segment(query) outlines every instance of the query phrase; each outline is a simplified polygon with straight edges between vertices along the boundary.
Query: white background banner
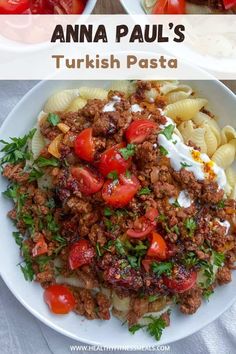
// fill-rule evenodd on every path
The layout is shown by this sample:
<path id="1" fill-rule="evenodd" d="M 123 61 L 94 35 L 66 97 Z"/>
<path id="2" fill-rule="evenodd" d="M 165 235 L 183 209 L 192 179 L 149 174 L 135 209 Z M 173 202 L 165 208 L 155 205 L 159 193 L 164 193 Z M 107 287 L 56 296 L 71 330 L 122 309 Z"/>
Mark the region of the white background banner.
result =
<path id="1" fill-rule="evenodd" d="M 176 15 L 172 16 L 158 15 L 153 16 L 139 15 L 132 16 L 126 15 L 52 16 L 48 15 L 44 16 L 16 15 L 18 16 L 0 16 L 0 79 L 106 79 L 206 79 L 213 75 L 220 79 L 236 79 L 236 15 Z"/>

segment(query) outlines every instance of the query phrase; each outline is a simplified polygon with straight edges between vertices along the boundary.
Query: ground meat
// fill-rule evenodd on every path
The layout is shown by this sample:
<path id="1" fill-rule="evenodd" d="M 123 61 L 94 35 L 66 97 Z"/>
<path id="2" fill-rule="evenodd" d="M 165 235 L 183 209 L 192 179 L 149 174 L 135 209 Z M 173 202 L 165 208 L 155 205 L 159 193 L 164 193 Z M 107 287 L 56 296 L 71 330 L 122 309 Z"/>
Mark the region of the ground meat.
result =
<path id="1" fill-rule="evenodd" d="M 223 285 L 228 283 L 231 282 L 232 278 L 231 280 L 231 270 L 227 267 L 225 266 L 219 269 L 218 270 L 216 276 L 217 281 L 219 285 Z"/>
<path id="2" fill-rule="evenodd" d="M 80 289 L 75 292 L 76 300 L 76 305 L 75 312 L 76 312 L 80 315 L 84 316 L 88 319 L 92 320 L 97 318 L 97 306 L 96 301 L 92 295 L 91 291 L 90 291 L 86 289 Z"/>
<path id="3" fill-rule="evenodd" d="M 98 242 L 100 246 L 104 246 L 107 241 L 103 227 L 97 224 L 94 224 L 91 228 L 90 232 L 89 232 L 88 236 L 92 244 L 92 245 L 96 246 L 96 245 Z"/>
<path id="4" fill-rule="evenodd" d="M 176 186 L 166 182 L 156 182 L 153 187 L 155 195 L 158 198 L 162 198 L 166 196 L 169 197 L 175 197 L 175 199 L 178 195 L 178 189 Z"/>
<path id="5" fill-rule="evenodd" d="M 5 166 L 3 170 L 3 176 L 10 180 L 18 183 L 22 183 L 27 181 L 29 177 L 29 173 L 23 171 L 23 165 L 21 164 L 12 165 L 14 164 L 9 164 Z"/>
<path id="6" fill-rule="evenodd" d="M 111 303 L 109 299 L 102 293 L 100 292 L 96 294 L 96 300 L 98 305 L 98 309 L 97 312 L 99 318 L 105 320 L 109 320 L 110 318 L 110 313 L 109 309 L 111 305 Z"/>
<path id="7" fill-rule="evenodd" d="M 36 274 L 36 281 L 37 281 L 43 284 L 43 283 L 47 283 L 54 282 L 55 280 L 54 269 L 52 264 L 50 263 L 46 265 L 43 271 Z"/>
<path id="8" fill-rule="evenodd" d="M 194 314 L 200 306 L 201 305 L 202 291 L 200 288 L 196 287 L 189 290 L 182 294 L 181 293 L 180 302 L 180 311 L 185 314 Z"/>
<path id="9" fill-rule="evenodd" d="M 100 136 L 113 135 L 116 131 L 117 128 L 116 125 L 119 118 L 119 113 L 117 112 L 106 112 L 95 116 L 93 126 L 93 132 L 94 136 Z"/>

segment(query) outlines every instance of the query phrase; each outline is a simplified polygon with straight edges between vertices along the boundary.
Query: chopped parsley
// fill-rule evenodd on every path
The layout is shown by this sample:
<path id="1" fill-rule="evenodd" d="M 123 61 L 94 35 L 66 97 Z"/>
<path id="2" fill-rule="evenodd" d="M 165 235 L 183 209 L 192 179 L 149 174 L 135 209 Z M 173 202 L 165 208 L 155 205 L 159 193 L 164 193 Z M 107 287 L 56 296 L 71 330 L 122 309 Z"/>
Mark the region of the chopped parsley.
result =
<path id="1" fill-rule="evenodd" d="M 96 246 L 96 253 L 98 256 L 99 257 L 103 256 L 102 255 L 99 243 L 97 241 Z"/>
<path id="2" fill-rule="evenodd" d="M 160 134 L 162 134 L 168 139 L 166 140 L 171 140 L 175 127 L 173 124 L 169 124 L 171 125 L 166 126 L 163 131 L 160 132 Z"/>
<path id="3" fill-rule="evenodd" d="M 209 301 L 209 298 L 212 294 L 213 296 L 214 291 L 211 289 L 204 289 L 203 294 L 204 299 L 208 301 Z"/>
<path id="4" fill-rule="evenodd" d="M 29 176 L 29 182 L 32 182 L 37 180 L 42 177 L 44 173 L 42 173 L 44 172 L 35 168 L 33 168 L 30 173 Z"/>
<path id="5" fill-rule="evenodd" d="M 124 256 L 125 254 L 126 256 L 126 252 L 123 244 L 120 240 L 120 239 L 117 238 L 115 241 L 115 246 L 116 250 L 119 254 Z"/>
<path id="6" fill-rule="evenodd" d="M 184 257 L 182 260 L 183 264 L 187 267 L 191 267 L 190 268 L 194 266 L 199 265 L 200 260 L 199 259 L 194 252 L 188 252 Z"/>
<path id="7" fill-rule="evenodd" d="M 105 207 L 104 211 L 104 215 L 108 217 L 108 216 L 112 216 L 113 214 L 113 212 L 110 208 L 106 207 Z"/>
<path id="8" fill-rule="evenodd" d="M 29 251 L 29 248 L 27 244 L 26 243 L 22 243 L 21 248 L 22 255 L 24 259 L 24 260 L 20 265 L 21 270 L 23 273 L 24 277 L 26 281 L 32 281 L 34 277 L 34 272 L 32 267 L 32 263 Z"/>
<path id="9" fill-rule="evenodd" d="M 145 316 L 144 319 L 148 319 L 149 321 L 149 323 L 145 325 L 136 324 L 130 327 L 129 330 L 130 333 L 134 334 L 139 330 L 143 328 L 146 328 L 147 332 L 158 341 L 160 340 L 163 330 L 164 329 L 165 329 L 167 325 L 165 321 L 161 316 L 158 318 L 151 315 L 149 316 Z"/>
<path id="10" fill-rule="evenodd" d="M 125 160 L 127 160 L 131 157 L 134 156 L 136 148 L 135 144 L 129 144 L 124 148 L 119 149 L 120 152 L 122 156 Z"/>
<path id="11" fill-rule="evenodd" d="M 192 165 L 185 162 L 181 162 L 181 164 L 182 168 L 191 167 L 192 167 Z"/>
<path id="12" fill-rule="evenodd" d="M 170 276 L 173 268 L 173 263 L 169 262 L 153 262 L 151 266 L 152 270 L 157 276 L 161 276 L 163 274 Z"/>
<path id="13" fill-rule="evenodd" d="M 218 267 L 222 267 L 224 263 L 225 257 L 226 256 L 222 253 L 218 253 L 220 252 L 213 251 L 213 261 L 214 265 L 216 265 Z"/>
<path id="14" fill-rule="evenodd" d="M 50 166 L 55 167 L 59 166 L 59 160 L 55 158 L 52 158 L 48 159 L 41 156 L 36 160 L 36 163 L 39 168 L 40 167 L 46 167 Z"/>
<path id="15" fill-rule="evenodd" d="M 118 175 L 117 171 L 114 171 L 110 172 L 107 176 L 107 178 L 114 180 L 117 180 L 118 179 Z"/>
<path id="16" fill-rule="evenodd" d="M 197 227 L 196 221 L 192 218 L 187 218 L 186 220 L 185 218 L 184 224 L 185 228 L 186 228 L 190 237 L 192 237 L 193 236 L 195 231 Z"/>
<path id="17" fill-rule="evenodd" d="M 60 122 L 60 118 L 57 114 L 53 113 L 49 113 L 47 119 L 49 123 L 53 126 L 55 126 Z"/>
<path id="18" fill-rule="evenodd" d="M 22 247 L 23 240 L 23 236 L 19 233 L 21 232 L 13 232 L 12 234 L 14 238 L 17 245 L 21 247 Z"/>
<path id="19" fill-rule="evenodd" d="M 222 200 L 218 202 L 217 205 L 218 208 L 224 208 L 225 206 L 225 202 L 226 201 Z"/>
<path id="20" fill-rule="evenodd" d="M 151 303 L 157 300 L 159 296 L 157 295 L 152 295 L 148 297 L 148 302 Z"/>
<path id="21" fill-rule="evenodd" d="M 111 221 L 112 220 L 107 219 L 106 218 L 104 222 L 106 227 L 108 231 L 113 231 L 116 227 L 118 225 L 114 225 Z"/>
<path id="22" fill-rule="evenodd" d="M 28 140 L 32 138 L 36 130 L 37 129 L 33 129 L 26 135 L 22 137 L 18 138 L 14 137 L 10 138 L 11 142 L 7 142 L 3 140 L 0 140 L 0 141 L 4 146 L 1 150 L 4 154 L 4 155 L 0 160 L 0 170 L 2 170 L 4 164 L 9 163 L 15 164 L 26 160 L 30 158 L 30 154 L 28 150 Z"/>
<path id="23" fill-rule="evenodd" d="M 168 155 L 169 151 L 168 153 L 168 149 L 167 151 L 163 146 L 159 146 L 159 149 L 162 155 L 164 156 Z"/>
<path id="24" fill-rule="evenodd" d="M 151 192 L 151 191 L 148 187 L 144 187 L 140 189 L 138 193 L 139 196 L 145 195 L 149 195 Z"/>
<path id="25" fill-rule="evenodd" d="M 172 203 L 173 206 L 177 208 L 180 208 L 181 207 L 177 199 L 176 199 L 174 203 Z"/>

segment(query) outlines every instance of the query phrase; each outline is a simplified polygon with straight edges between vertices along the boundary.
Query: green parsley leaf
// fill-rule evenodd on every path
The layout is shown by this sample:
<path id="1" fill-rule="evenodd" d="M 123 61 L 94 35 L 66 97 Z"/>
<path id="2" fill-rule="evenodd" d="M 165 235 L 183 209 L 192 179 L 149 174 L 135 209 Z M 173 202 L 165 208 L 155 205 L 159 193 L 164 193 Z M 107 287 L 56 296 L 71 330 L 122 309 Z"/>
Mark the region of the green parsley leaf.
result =
<path id="1" fill-rule="evenodd" d="M 122 156 L 125 160 L 127 160 L 131 157 L 134 156 L 136 148 L 135 144 L 129 144 L 125 147 L 127 148 L 123 148 L 119 149 L 120 152 Z"/>
<path id="2" fill-rule="evenodd" d="M 56 241 L 62 245 L 66 245 L 67 243 L 66 239 L 59 235 L 54 235 L 52 239 Z"/>
<path id="3" fill-rule="evenodd" d="M 48 159 L 41 156 L 36 160 L 35 164 L 36 163 L 38 167 L 45 167 L 50 166 L 55 167 L 59 166 L 59 162 L 60 163 L 58 159 L 54 158 L 52 158 Z"/>
<path id="4" fill-rule="evenodd" d="M 96 246 L 96 252 L 99 257 L 103 256 L 102 255 L 99 243 L 97 241 Z"/>
<path id="5" fill-rule="evenodd" d="M 140 329 L 145 327 L 145 325 L 135 324 L 130 327 L 129 328 L 129 332 L 133 334 L 135 334 L 139 329 L 140 331 Z"/>
<path id="6" fill-rule="evenodd" d="M 20 265 L 21 270 L 23 273 L 24 277 L 26 281 L 32 281 L 34 277 L 34 272 L 32 266 L 32 264 L 27 262 L 23 265 Z"/>
<path id="7" fill-rule="evenodd" d="M 156 318 L 153 316 L 145 316 L 144 318 L 150 319 L 151 321 L 147 326 L 147 332 L 152 336 L 158 341 L 159 341 L 162 335 L 163 329 L 165 329 L 167 324 L 166 323 L 162 317 Z"/>
<path id="8" fill-rule="evenodd" d="M 14 238 L 17 245 L 21 247 L 20 248 L 22 247 L 23 237 L 20 233 L 21 232 L 13 232 L 12 234 Z"/>
<path id="9" fill-rule="evenodd" d="M 215 292 L 211 289 L 204 289 L 203 294 L 204 299 L 208 301 L 209 301 L 209 297 Z"/>
<path id="10" fill-rule="evenodd" d="M 107 176 L 107 178 L 114 180 L 117 180 L 118 179 L 118 175 L 117 171 L 114 171 L 110 172 Z"/>
<path id="11" fill-rule="evenodd" d="M 110 247 L 112 247 L 114 243 L 113 240 L 109 240 L 103 247 L 103 249 L 109 252 L 111 252 Z"/>
<path id="12" fill-rule="evenodd" d="M 222 253 L 218 253 L 220 252 L 213 251 L 213 261 L 214 265 L 219 266 L 217 267 L 222 267 L 224 263 L 225 257 L 226 256 Z"/>
<path id="13" fill-rule="evenodd" d="M 29 175 L 29 182 L 32 182 L 37 180 L 42 177 L 44 173 L 42 173 L 44 172 L 35 168 L 33 168 Z"/>
<path id="14" fill-rule="evenodd" d="M 105 207 L 104 211 L 104 215 L 108 217 L 108 216 L 112 216 L 113 214 L 113 212 L 110 208 L 106 207 Z"/>
<path id="15" fill-rule="evenodd" d="M 19 185 L 15 183 L 11 184 L 7 189 L 7 190 L 2 193 L 4 196 L 10 199 L 12 199 L 16 200 L 18 195 L 18 193 Z"/>
<path id="16" fill-rule="evenodd" d="M 169 124 L 171 125 L 166 126 L 163 131 L 160 132 L 160 134 L 162 134 L 168 139 L 166 140 L 171 140 L 175 127 L 173 124 Z"/>
<path id="17" fill-rule="evenodd" d="M 108 219 L 105 219 L 104 223 L 105 221 L 105 225 L 108 230 L 108 231 L 112 231 L 114 226 L 112 222 Z"/>
<path id="18" fill-rule="evenodd" d="M 164 156 L 168 155 L 169 151 L 168 153 L 168 149 L 167 151 L 163 146 L 159 146 L 159 149 L 162 155 Z"/>
<path id="19" fill-rule="evenodd" d="M 136 269 L 140 267 L 140 262 L 138 257 L 136 256 L 131 255 L 127 255 L 127 258 L 129 263 L 132 268 Z"/>
<path id="20" fill-rule="evenodd" d="M 139 196 L 144 195 L 148 195 L 152 192 L 151 191 L 148 187 L 144 187 L 140 189 L 138 193 Z"/>
<path id="21" fill-rule="evenodd" d="M 115 247 L 117 251 L 120 255 L 126 255 L 126 253 L 123 243 L 120 241 L 121 240 L 117 238 L 115 241 Z"/>
<path id="22" fill-rule="evenodd" d="M 190 268 L 194 266 L 199 265 L 199 261 L 200 261 L 199 259 L 194 252 L 188 252 L 184 257 L 182 260 L 183 264 L 187 267 L 191 267 Z"/>
<path id="23" fill-rule="evenodd" d="M 35 259 L 35 262 L 39 265 L 39 269 L 41 273 L 42 272 L 46 269 L 45 268 L 49 262 L 52 258 L 49 256 L 43 255 L 39 255 L 41 256 L 35 257 L 34 261 Z"/>
<path id="24" fill-rule="evenodd" d="M 31 226 L 31 228 L 34 224 L 34 220 L 33 217 L 29 214 L 24 214 L 23 216 L 22 214 L 22 219 L 27 226 Z"/>
<path id="25" fill-rule="evenodd" d="M 157 300 L 159 296 L 157 295 L 152 295 L 148 297 L 148 302 L 151 303 Z"/>
<path id="26" fill-rule="evenodd" d="M 169 262 L 153 262 L 151 266 L 152 270 L 157 276 L 161 276 L 163 274 L 170 276 L 173 268 L 173 263 Z"/>
<path id="27" fill-rule="evenodd" d="M 54 126 L 55 126 L 60 122 L 60 118 L 57 114 L 53 113 L 49 113 L 47 119 L 50 124 Z"/>
<path id="28" fill-rule="evenodd" d="M 192 218 L 187 218 L 186 220 L 185 218 L 184 225 L 188 232 L 190 237 L 192 237 L 193 236 L 195 231 L 197 227 L 196 221 Z"/>
<path id="29" fill-rule="evenodd" d="M 222 200 L 218 202 L 217 205 L 218 208 L 224 208 L 225 206 L 225 202 L 226 201 Z"/>
<path id="30" fill-rule="evenodd" d="M 55 234 L 57 235 L 59 231 L 60 228 L 59 225 L 54 218 L 52 214 L 47 214 L 46 219 L 47 225 L 47 229 L 55 235 Z"/>
<path id="31" fill-rule="evenodd" d="M 173 206 L 177 208 L 180 208 L 181 207 L 177 199 L 176 199 L 174 203 L 172 203 Z"/>
<path id="32" fill-rule="evenodd" d="M 176 233 L 178 236 L 180 233 L 179 229 L 177 225 L 176 225 L 172 227 L 170 231 Z"/>
<path id="33" fill-rule="evenodd" d="M 192 167 L 192 165 L 185 162 L 181 162 L 181 164 L 182 168 L 191 167 Z"/>
<path id="34" fill-rule="evenodd" d="M 125 175 L 127 178 L 131 178 L 131 172 L 128 170 L 126 170 Z"/>
<path id="35" fill-rule="evenodd" d="M 1 171 L 4 164 L 9 163 L 15 164 L 26 160 L 27 159 L 29 159 L 30 155 L 28 149 L 28 140 L 32 138 L 36 130 L 37 129 L 33 129 L 26 135 L 21 138 L 15 138 L 17 137 L 10 138 L 11 142 L 7 142 L 3 140 L 0 140 L 0 141 L 4 146 L 1 150 L 1 152 L 5 153 L 3 157 L 1 158 L 0 159 L 0 165 Z"/>

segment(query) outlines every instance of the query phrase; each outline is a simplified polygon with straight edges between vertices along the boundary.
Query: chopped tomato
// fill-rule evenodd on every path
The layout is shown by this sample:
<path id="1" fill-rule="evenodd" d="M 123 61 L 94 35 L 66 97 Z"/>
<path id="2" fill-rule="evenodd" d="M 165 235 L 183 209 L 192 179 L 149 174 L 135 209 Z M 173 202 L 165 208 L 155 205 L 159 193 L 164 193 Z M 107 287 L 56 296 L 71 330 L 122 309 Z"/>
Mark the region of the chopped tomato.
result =
<path id="1" fill-rule="evenodd" d="M 135 219 L 134 226 L 132 229 L 128 229 L 127 231 L 127 235 L 133 238 L 136 238 L 141 239 L 148 235 L 149 234 L 154 230 L 155 226 L 151 224 L 149 220 L 144 216 L 141 216 L 141 217 L 136 220 Z"/>
<path id="2" fill-rule="evenodd" d="M 124 173 L 129 167 L 131 163 L 131 159 L 125 160 L 122 156 L 119 150 L 127 145 L 124 143 L 120 143 L 109 149 L 104 152 L 101 157 L 99 165 L 99 169 L 100 173 L 104 176 L 106 176 L 111 172 L 116 172 L 118 175 Z"/>
<path id="3" fill-rule="evenodd" d="M 89 128 L 85 129 L 79 134 L 75 140 L 74 147 L 76 155 L 80 158 L 86 161 L 91 162 L 93 161 L 95 152 L 95 149 L 92 136 L 92 128 Z"/>
<path id="4" fill-rule="evenodd" d="M 75 308 L 76 302 L 73 294 L 69 289 L 69 288 L 63 285 L 55 284 L 54 284 L 45 289 L 44 294 L 44 300 L 47 304 L 52 312 L 56 314 L 66 314 L 73 310 Z"/>
<path id="5" fill-rule="evenodd" d="M 223 0 L 223 3 L 226 10 L 228 10 L 233 7 L 236 6 L 236 0 Z"/>
<path id="6" fill-rule="evenodd" d="M 157 209 L 153 207 L 148 207 L 150 208 L 147 208 L 145 215 L 146 218 L 151 221 L 151 222 L 156 224 L 157 220 L 157 218 L 159 214 Z"/>
<path id="7" fill-rule="evenodd" d="M 47 253 L 48 249 L 47 242 L 46 244 L 45 240 L 43 236 L 41 237 L 40 238 L 35 245 L 32 250 L 32 256 L 34 257 Z"/>
<path id="8" fill-rule="evenodd" d="M 156 123 L 146 119 L 139 119 L 141 120 L 136 120 L 132 122 L 126 131 L 125 136 L 126 134 L 126 138 L 129 143 L 141 143 L 152 133 L 155 128 L 156 130 L 157 125 Z"/>
<path id="9" fill-rule="evenodd" d="M 164 276 L 163 279 L 164 284 L 171 290 L 174 292 L 178 293 L 182 293 L 192 288 L 196 282 L 197 278 L 197 272 L 192 270 L 189 271 L 182 267 L 179 267 L 179 272 L 171 277 Z"/>
<path id="10" fill-rule="evenodd" d="M 69 256 L 68 261 L 69 259 L 69 266 L 71 270 L 73 270 L 82 266 L 86 264 L 90 264 L 95 255 L 95 252 L 90 242 L 84 239 L 81 239 L 72 245 L 70 250 L 69 252 Z"/>
<path id="11" fill-rule="evenodd" d="M 152 232 L 151 239 L 151 244 L 147 252 L 147 256 L 151 257 L 155 257 L 161 260 L 165 260 L 167 256 L 167 251 L 168 249 L 165 241 L 161 235 L 156 232 Z"/>
<path id="12" fill-rule="evenodd" d="M 85 8 L 87 0 L 72 0 L 72 12 L 70 13 L 75 14 L 82 14 Z"/>
<path id="13" fill-rule="evenodd" d="M 134 196 L 140 188 L 140 184 L 137 178 L 133 175 L 130 176 L 132 177 L 127 177 L 124 175 L 120 175 L 118 180 L 107 180 L 104 184 L 102 192 L 102 196 L 105 201 L 107 204 L 116 208 L 121 208 L 125 206 L 132 200 Z"/>
<path id="14" fill-rule="evenodd" d="M 142 264 L 146 272 L 149 272 L 151 267 L 152 262 L 153 264 L 153 259 L 144 258 L 142 261 Z"/>
<path id="15" fill-rule="evenodd" d="M 154 7 L 152 11 L 152 14 L 185 14 L 186 8 L 185 0 L 158 0 Z"/>
<path id="16" fill-rule="evenodd" d="M 99 191 L 102 187 L 104 182 L 103 178 L 94 170 L 90 168 L 86 167 L 72 167 L 71 172 L 72 176 L 78 181 L 79 187 L 81 192 L 86 195 L 90 195 L 95 193 Z"/>
<path id="17" fill-rule="evenodd" d="M 28 0 L 0 0 L 0 14 L 20 14 L 26 11 L 30 6 L 30 1 Z"/>

